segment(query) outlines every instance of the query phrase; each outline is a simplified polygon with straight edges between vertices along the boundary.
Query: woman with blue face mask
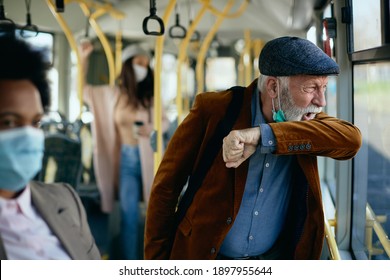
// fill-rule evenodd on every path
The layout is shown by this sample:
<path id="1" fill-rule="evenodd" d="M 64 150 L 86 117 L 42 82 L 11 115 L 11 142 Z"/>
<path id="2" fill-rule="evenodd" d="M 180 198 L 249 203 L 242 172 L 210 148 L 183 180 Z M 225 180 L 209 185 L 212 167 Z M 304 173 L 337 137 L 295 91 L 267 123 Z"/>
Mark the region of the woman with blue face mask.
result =
<path id="1" fill-rule="evenodd" d="M 42 53 L 31 48 L 27 43 L 13 38 L 0 36 L 0 190 L 0 259 L 101 259 L 100 255 L 92 235 L 86 218 L 86 214 L 81 201 L 72 187 L 66 184 L 46 184 L 39 182 L 31 181 L 41 169 L 44 150 L 44 132 L 38 128 L 45 109 L 49 104 L 49 85 L 46 77 L 48 66 Z"/>

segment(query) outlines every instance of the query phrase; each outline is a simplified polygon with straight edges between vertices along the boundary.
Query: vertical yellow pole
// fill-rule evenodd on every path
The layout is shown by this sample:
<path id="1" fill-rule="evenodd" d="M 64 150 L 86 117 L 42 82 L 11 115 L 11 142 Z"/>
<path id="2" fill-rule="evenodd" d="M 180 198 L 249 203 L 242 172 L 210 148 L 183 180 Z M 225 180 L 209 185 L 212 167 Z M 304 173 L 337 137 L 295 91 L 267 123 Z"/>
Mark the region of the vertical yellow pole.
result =
<path id="1" fill-rule="evenodd" d="M 254 61 L 257 63 L 254 63 L 254 76 L 257 77 L 261 74 L 260 73 L 258 67 L 258 61 L 259 55 L 264 44 L 262 40 L 258 39 L 257 39 L 253 41 L 253 55 Z"/>
<path id="2" fill-rule="evenodd" d="M 161 79 L 162 63 L 163 47 L 164 43 L 165 35 L 163 36 L 158 36 L 156 40 L 155 51 L 155 56 L 154 79 L 154 128 L 157 132 L 157 150 L 154 154 L 154 173 L 156 173 L 162 158 L 163 143 L 162 138 L 162 113 L 161 90 Z M 165 25 L 167 23 L 176 3 L 176 0 L 170 0 L 168 5 L 162 18 Z"/>
<path id="3" fill-rule="evenodd" d="M 245 86 L 250 84 L 250 83 L 252 80 L 252 67 L 251 46 L 251 34 L 250 30 L 245 30 L 244 35 L 245 42 L 244 59 L 245 79 Z"/>
<path id="4" fill-rule="evenodd" d="M 119 29 L 116 33 L 116 40 L 115 47 L 116 45 L 115 56 L 115 77 L 118 77 L 120 73 L 122 65 L 121 54 L 122 56 L 122 31 L 120 30 Z"/>
<path id="5" fill-rule="evenodd" d="M 242 53 L 241 52 L 238 64 L 238 85 L 243 86 L 245 85 L 244 79 L 245 75 L 245 68 L 243 60 L 244 58 L 243 59 L 244 54 Z"/>

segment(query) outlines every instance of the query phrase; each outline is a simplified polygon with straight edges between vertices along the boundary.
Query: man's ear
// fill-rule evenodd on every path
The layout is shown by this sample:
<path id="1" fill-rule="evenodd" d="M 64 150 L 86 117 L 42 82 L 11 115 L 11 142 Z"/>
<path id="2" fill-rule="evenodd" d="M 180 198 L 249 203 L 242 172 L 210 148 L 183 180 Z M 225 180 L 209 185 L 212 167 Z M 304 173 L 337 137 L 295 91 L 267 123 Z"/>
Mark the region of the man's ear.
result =
<path id="1" fill-rule="evenodd" d="M 276 98 L 278 96 L 278 92 L 277 90 L 278 84 L 277 86 L 278 81 L 276 77 L 273 77 L 271 76 L 267 78 L 266 83 L 266 93 L 272 98 Z"/>

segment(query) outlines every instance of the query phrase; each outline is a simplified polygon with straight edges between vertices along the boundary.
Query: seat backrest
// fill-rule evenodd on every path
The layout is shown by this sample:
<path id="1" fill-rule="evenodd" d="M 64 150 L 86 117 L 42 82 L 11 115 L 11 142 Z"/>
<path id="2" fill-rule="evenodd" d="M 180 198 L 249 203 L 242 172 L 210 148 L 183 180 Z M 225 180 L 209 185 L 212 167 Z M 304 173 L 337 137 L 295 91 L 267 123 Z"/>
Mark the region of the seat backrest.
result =
<path id="1" fill-rule="evenodd" d="M 45 135 L 45 149 L 42 166 L 42 169 L 38 177 L 38 180 L 48 183 L 55 182 L 63 182 L 68 183 L 76 189 L 80 183 L 82 171 L 81 148 L 81 144 L 79 140 L 75 140 L 64 134 L 60 133 L 50 133 Z"/>

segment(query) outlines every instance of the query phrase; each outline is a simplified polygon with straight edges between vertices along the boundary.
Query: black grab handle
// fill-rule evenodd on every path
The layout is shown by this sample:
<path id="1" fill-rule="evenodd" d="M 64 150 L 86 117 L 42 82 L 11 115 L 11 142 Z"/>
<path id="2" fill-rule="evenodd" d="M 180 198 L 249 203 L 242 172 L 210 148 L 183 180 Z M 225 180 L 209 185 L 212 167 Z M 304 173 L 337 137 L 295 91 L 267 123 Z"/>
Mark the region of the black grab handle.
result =
<path id="1" fill-rule="evenodd" d="M 176 20 L 175 25 L 171 26 L 169 30 L 169 34 L 170 38 L 177 38 L 182 39 L 186 37 L 187 31 L 185 27 L 181 25 L 180 24 L 179 14 L 176 14 Z M 177 30 L 178 30 L 177 35 L 175 35 L 176 31 Z"/>
<path id="2" fill-rule="evenodd" d="M 157 10 L 156 7 L 156 1 L 154 0 L 150 0 L 150 15 L 144 18 L 143 23 L 143 31 L 146 35 L 150 35 L 159 36 L 163 35 L 165 30 L 164 23 L 162 19 L 156 15 Z M 156 20 L 158 23 L 160 27 L 160 31 L 149 31 L 147 25 L 148 27 L 148 21 L 151 20 Z"/>

